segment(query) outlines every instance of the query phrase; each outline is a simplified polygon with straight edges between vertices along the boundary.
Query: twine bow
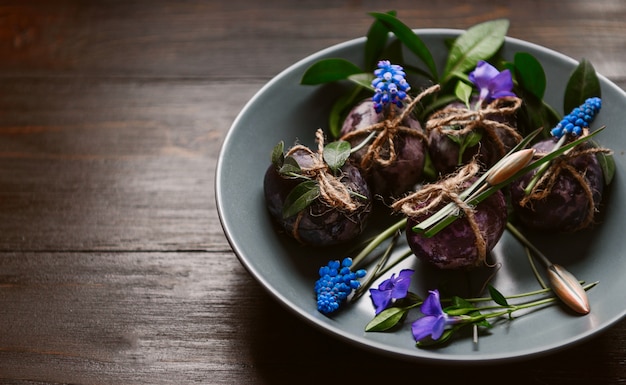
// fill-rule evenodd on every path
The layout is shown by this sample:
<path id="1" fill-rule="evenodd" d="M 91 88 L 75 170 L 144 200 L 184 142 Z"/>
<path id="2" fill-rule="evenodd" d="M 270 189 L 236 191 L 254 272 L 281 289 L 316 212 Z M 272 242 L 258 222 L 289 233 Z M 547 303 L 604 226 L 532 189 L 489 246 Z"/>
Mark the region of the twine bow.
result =
<path id="1" fill-rule="evenodd" d="M 318 144 L 318 151 L 314 152 L 306 146 L 301 145 L 297 145 L 293 147 L 287 152 L 287 156 L 294 154 L 297 151 L 303 151 L 307 153 L 311 156 L 312 162 L 311 166 L 306 166 L 300 165 L 303 175 L 307 176 L 317 181 L 319 186 L 320 195 L 324 202 L 331 207 L 350 213 L 356 210 L 359 206 L 353 200 L 349 189 L 333 174 L 323 158 L 324 142 L 324 135 L 322 129 L 316 130 L 316 141 Z"/>
<path id="2" fill-rule="evenodd" d="M 593 192 L 585 178 L 586 170 L 581 173 L 568 161 L 580 156 L 602 153 L 609 154 L 613 151 L 603 148 L 594 147 L 584 148 L 580 146 L 576 146 L 555 159 L 550 164 L 548 168 L 533 187 L 530 193 L 524 196 L 519 203 L 523 207 L 528 205 L 532 206 L 532 202 L 543 200 L 549 196 L 557 181 L 560 174 L 566 172 L 570 174 L 582 189 L 590 208 L 587 212 L 585 219 L 576 227 L 571 230 L 574 231 L 586 228 L 593 223 L 595 211 L 594 206 Z"/>
<path id="3" fill-rule="evenodd" d="M 347 141 L 354 138 L 368 136 L 372 131 L 377 131 L 378 133 L 373 141 L 368 147 L 364 155 L 361 160 L 361 167 L 366 170 L 371 168 L 374 164 L 378 164 L 384 167 L 391 165 L 397 158 L 394 142 L 394 138 L 400 133 L 402 133 L 426 140 L 424 134 L 417 130 L 402 125 L 402 123 L 411 112 L 417 103 L 424 97 L 439 90 L 440 85 L 434 85 L 424 91 L 410 101 L 399 116 L 393 117 L 394 108 L 391 109 L 392 116 L 384 121 L 365 127 L 354 130 L 344 135 L 341 139 Z"/>
<path id="4" fill-rule="evenodd" d="M 471 110 L 464 107 L 447 107 L 434 113 L 427 122 L 426 127 L 427 131 L 437 130 L 443 134 L 459 136 L 469 133 L 479 128 L 483 129 L 496 145 L 499 151 L 501 156 L 505 154 L 507 150 L 501 138 L 497 133 L 498 130 L 503 130 L 518 142 L 522 140 L 522 136 L 512 127 L 507 124 L 499 122 L 490 118 L 490 116 L 505 116 L 512 115 L 522 105 L 522 99 L 515 97 L 504 97 L 502 98 L 497 98 L 485 107 L 477 110 Z M 460 129 L 446 128 L 455 126 L 463 127 Z"/>
<path id="5" fill-rule="evenodd" d="M 447 203 L 452 202 L 461 210 L 466 217 L 471 228 L 475 236 L 475 244 L 478 254 L 477 265 L 485 261 L 487 252 L 486 240 L 481 232 L 474 214 L 474 209 L 459 197 L 459 193 L 463 191 L 465 185 L 476 175 L 480 168 L 477 162 L 473 161 L 458 169 L 456 173 L 452 174 L 436 183 L 429 184 L 412 194 L 398 200 L 392 204 L 392 208 L 397 211 L 400 211 L 407 216 L 417 218 L 430 214 L 432 210 L 442 206 Z"/>

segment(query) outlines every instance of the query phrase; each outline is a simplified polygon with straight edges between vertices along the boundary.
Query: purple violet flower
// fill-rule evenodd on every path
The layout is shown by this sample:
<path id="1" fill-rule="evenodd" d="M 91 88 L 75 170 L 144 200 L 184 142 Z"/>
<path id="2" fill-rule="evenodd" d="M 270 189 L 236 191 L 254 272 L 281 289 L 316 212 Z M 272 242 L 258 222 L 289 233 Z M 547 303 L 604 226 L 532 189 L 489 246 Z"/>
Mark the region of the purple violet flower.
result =
<path id="1" fill-rule="evenodd" d="M 443 312 L 440 301 L 440 296 L 438 290 L 429 291 L 430 295 L 425 300 L 420 309 L 424 316 L 418 319 L 412 323 L 412 333 L 416 341 L 419 341 L 429 336 L 434 340 L 438 340 L 442 335 L 446 326 L 454 324 L 462 320 L 460 317 L 452 317 Z"/>
<path id="2" fill-rule="evenodd" d="M 393 300 L 401 299 L 407 296 L 410 284 L 411 276 L 414 272 L 414 270 L 409 269 L 400 270 L 397 279 L 394 274 L 388 279 L 382 282 L 377 289 L 369 289 L 370 293 L 371 299 L 376 309 L 374 313 L 378 314 L 387 308 L 391 304 Z"/>
<path id="3" fill-rule="evenodd" d="M 500 72 L 495 67 L 488 63 L 482 60 L 477 63 L 476 69 L 469 74 L 469 80 L 479 89 L 479 100 L 477 105 L 479 106 L 484 102 L 489 102 L 495 99 L 510 96 L 516 96 L 512 91 L 514 85 L 510 71 L 507 69 Z"/>

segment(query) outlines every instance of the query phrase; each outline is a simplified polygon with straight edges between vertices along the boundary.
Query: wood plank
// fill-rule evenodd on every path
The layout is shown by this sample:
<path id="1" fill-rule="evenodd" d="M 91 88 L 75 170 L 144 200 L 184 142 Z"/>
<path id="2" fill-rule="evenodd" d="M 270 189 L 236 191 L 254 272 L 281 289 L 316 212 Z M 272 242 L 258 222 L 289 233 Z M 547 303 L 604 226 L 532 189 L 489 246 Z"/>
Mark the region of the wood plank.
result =
<path id="1" fill-rule="evenodd" d="M 205 82 L 194 80 L 145 81 L 122 79 L 84 79 L 80 80 L 27 78 L 23 79 L 5 79 L 0 85 L 0 187 L 0 250 L 203 250 L 228 248 L 216 214 L 213 183 L 216 161 L 221 143 L 237 113 L 263 83 Z"/>
<path id="2" fill-rule="evenodd" d="M 114 383 L 150 384 L 195 383 L 227 384 L 238 383 L 271 384 L 292 383 L 296 377 L 301 384 L 396 381 L 419 374 L 420 381 L 461 381 L 471 372 L 478 370 L 489 378 L 509 378 L 512 374 L 523 383 L 577 384 L 588 383 L 618 383 L 623 377 L 623 347 L 626 343 L 626 322 L 622 322 L 598 337 L 562 352 L 520 363 L 476 367 L 452 366 L 441 367 L 404 361 L 360 349 L 314 329 L 273 301 L 247 274 L 230 253 L 215 252 L 151 253 L 40 253 L 0 253 L 3 268 L 0 275 L 0 379 L 15 379 L 12 383 L 72 383 L 91 384 Z"/>
<path id="3" fill-rule="evenodd" d="M 0 159 L 0 250 L 170 250 L 223 249 L 227 247 L 216 213 L 213 183 L 217 156 L 224 136 L 238 111 L 261 85 L 252 83 L 241 84 L 174 81 L 157 82 L 125 81 L 12 80 L 8 79 L 0 84 Z"/>
<path id="4" fill-rule="evenodd" d="M 227 2 L 188 0 L 119 1 L 43 0 L 0 0 L 0 301 L 0 384 L 181 384 L 192 383 L 235 384 L 404 383 L 408 380 L 438 383 L 467 382 L 471 375 L 488 384 L 514 379 L 525 384 L 613 384 L 625 382 L 626 319 L 597 337 L 561 352 L 524 362 L 476 367 L 423 365 L 387 357 L 352 346 L 311 327 L 274 301 L 247 273 L 229 249 L 217 217 L 213 188 L 217 155 L 227 131 L 239 110 L 268 79 L 299 59 L 330 45 L 364 35 L 372 20 L 366 12 L 396 9 L 409 26 L 464 28 L 485 20 L 504 16 L 512 21 L 509 35 L 550 47 L 575 58 L 587 57 L 599 71 L 626 89 L 626 2 L 613 0 L 572 0 L 504 2 L 452 0 L 423 3 L 407 0 L 384 3 L 371 0 L 265 1 L 234 0 Z"/>
<path id="5" fill-rule="evenodd" d="M 413 28 L 465 28 L 487 19 L 506 18 L 511 20 L 510 37 L 521 37 L 534 43 L 546 46 L 578 59 L 584 57 L 597 64 L 598 71 L 612 78 L 626 78 L 626 70 L 621 64 L 626 60 L 626 23 L 626 3 L 618 1 L 559 0 L 547 3 L 539 0 L 511 2 L 504 4 L 450 0 L 425 6 L 416 6 L 414 0 L 400 0 L 388 5 L 373 1 L 323 1 L 295 3 L 289 0 L 276 0 L 269 2 L 252 2 L 245 0 L 218 2 L 153 0 L 148 7 L 139 2 L 109 0 L 94 2 L 71 0 L 4 0 L 0 7 L 0 76 L 55 76 L 196 77 L 219 79 L 266 78 L 274 75 L 292 63 L 325 47 L 365 35 L 372 21 L 367 12 L 395 9 L 403 21 Z"/>

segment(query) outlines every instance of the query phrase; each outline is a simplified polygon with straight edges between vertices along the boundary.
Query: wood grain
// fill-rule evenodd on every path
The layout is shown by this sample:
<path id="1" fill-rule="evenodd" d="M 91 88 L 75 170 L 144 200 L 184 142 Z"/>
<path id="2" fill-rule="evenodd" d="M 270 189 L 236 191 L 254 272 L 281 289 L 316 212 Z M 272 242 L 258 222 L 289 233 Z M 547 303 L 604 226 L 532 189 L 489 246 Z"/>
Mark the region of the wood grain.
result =
<path id="1" fill-rule="evenodd" d="M 383 3 L 370 0 L 267 1 L 135 0 L 2 0 L 0 12 L 0 384 L 303 384 L 423 382 L 455 383 L 459 382 L 549 384 L 616 384 L 626 382 L 626 321 L 622 321 L 603 333 L 566 350 L 527 361 L 484 366 L 437 366 L 407 362 L 357 348 L 315 329 L 275 302 L 245 270 L 234 256 L 221 229 L 215 205 L 214 184 L 216 162 L 223 139 L 240 109 L 271 77 L 298 60 L 325 47 L 364 35 L 372 20 L 367 12 L 395 9 L 406 23 L 416 28 L 466 28 L 480 21 L 501 17 L 511 19 L 509 35 L 552 48 L 575 58 L 588 58 L 598 71 L 626 89 L 626 3 L 613 0 L 502 1 L 404 0 Z"/>
<path id="2" fill-rule="evenodd" d="M 349 379 L 368 383 L 405 378 L 408 373 L 417 372 L 423 381 L 459 381 L 477 368 L 429 366 L 397 360 L 354 348 L 307 325 L 277 304 L 235 264 L 229 252 L 154 252 L 112 253 L 2 253 L 0 329 L 4 331 L 0 341 L 0 378 L 59 383 L 99 384 L 117 382 L 163 384 L 194 382 L 217 384 L 240 383 L 291 383 L 295 379 L 304 384 L 335 383 Z M 575 383 L 613 383 L 624 375 L 623 365 L 624 323 L 601 336 L 560 353 L 520 363 L 479 367 L 491 376 L 505 378 L 515 372 L 515 378 L 526 383 L 570 384 Z M 366 369 L 385 367 L 384 372 Z M 595 370 L 578 370 L 586 366 Z"/>
<path id="3" fill-rule="evenodd" d="M 213 183 L 216 159 L 226 130 L 236 113 L 258 88 L 259 84 L 233 85 L 191 81 L 166 82 L 90 81 L 86 84 L 58 79 L 50 81 L 9 79 L 0 84 L 0 102 L 12 111 L 0 123 L 0 170 L 1 196 L 0 247 L 4 250 L 140 250 L 192 250 L 225 247 L 222 231 L 215 214 Z M 208 109 L 208 105 L 229 104 L 229 109 Z"/>
<path id="4" fill-rule="evenodd" d="M 188 0 L 171 1 L 157 0 L 151 2 L 108 0 L 89 2 L 77 0 L 4 0 L 0 6 L 0 54 L 4 59 L 0 65 L 3 75 L 22 75 L 154 77 L 197 77 L 217 79 L 268 78 L 298 60 L 328 46 L 365 35 L 372 21 L 368 13 L 397 10 L 403 21 L 414 28 L 453 28 L 464 29 L 479 22 L 495 18 L 508 18 L 511 22 L 510 35 L 552 48 L 577 59 L 585 57 L 597 64 L 599 72 L 611 77 L 626 78 L 623 67 L 625 6 L 619 1 L 560 0 L 547 2 L 539 0 L 498 2 L 457 0 L 420 2 L 411 0 L 393 1 L 386 4 L 371 0 L 325 1 L 304 1 L 295 6 L 291 0 L 275 0 L 257 3 L 246 0 L 234 0 L 227 2 Z"/>

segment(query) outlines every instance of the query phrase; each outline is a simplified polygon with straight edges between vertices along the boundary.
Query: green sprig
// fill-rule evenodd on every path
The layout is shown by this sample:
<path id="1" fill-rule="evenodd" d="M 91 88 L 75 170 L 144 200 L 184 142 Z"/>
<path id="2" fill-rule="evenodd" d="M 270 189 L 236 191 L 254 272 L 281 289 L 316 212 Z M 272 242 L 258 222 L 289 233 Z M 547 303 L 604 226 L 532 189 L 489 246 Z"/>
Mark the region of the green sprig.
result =
<path id="1" fill-rule="evenodd" d="M 430 340 L 416 343 L 420 347 L 438 345 L 447 342 L 452 335 L 461 328 L 468 325 L 475 325 L 485 327 L 492 327 L 487 320 L 505 316 L 512 320 L 513 313 L 526 309 L 556 303 L 558 299 L 550 288 L 530 291 L 513 295 L 505 296 L 494 287 L 489 286 L 490 297 L 469 298 L 465 299 L 457 296 L 441 299 L 441 304 L 450 304 L 442 310 L 450 316 L 461 316 L 463 321 L 459 324 L 446 331 L 442 337 L 435 341 Z M 406 319 L 409 311 L 422 305 L 424 300 L 416 294 L 409 292 L 406 298 L 399 300 L 397 304 L 384 310 L 374 317 L 365 327 L 365 332 L 384 332 L 392 330 Z M 510 301 L 539 296 L 549 294 L 548 298 L 542 298 L 514 304 Z M 582 286 L 586 292 L 598 284 L 598 281 Z M 479 304 L 493 301 L 494 305 L 476 306 Z"/>
<path id="2" fill-rule="evenodd" d="M 556 149 L 539 159 L 533 162 L 502 183 L 487 187 L 477 194 L 475 194 L 484 184 L 489 172 L 485 173 L 468 188 L 461 193 L 459 197 L 470 206 L 475 206 L 494 193 L 518 178 L 530 171 L 550 161 L 559 156 L 568 150 L 598 134 L 605 128 L 601 127 L 587 136 L 586 136 L 571 142 Z M 413 227 L 412 230 L 428 237 L 433 236 L 459 218 L 457 212 L 455 203 L 450 203 L 425 220 Z M 519 143 L 508 155 L 526 146 L 542 129 L 538 129 Z M 491 168 L 493 169 L 498 167 L 507 160 L 507 156 L 505 156 Z"/>

